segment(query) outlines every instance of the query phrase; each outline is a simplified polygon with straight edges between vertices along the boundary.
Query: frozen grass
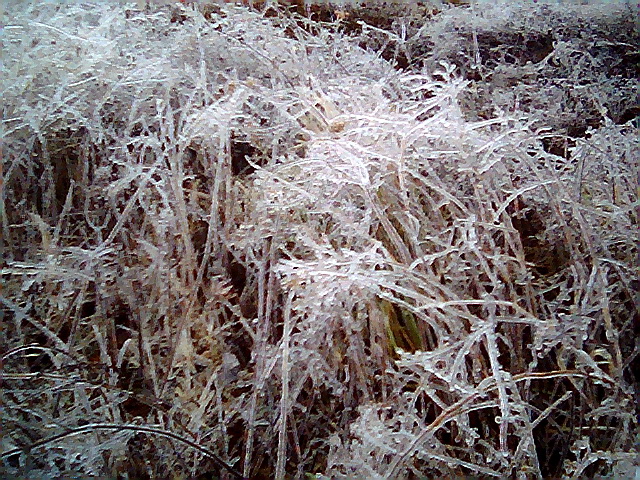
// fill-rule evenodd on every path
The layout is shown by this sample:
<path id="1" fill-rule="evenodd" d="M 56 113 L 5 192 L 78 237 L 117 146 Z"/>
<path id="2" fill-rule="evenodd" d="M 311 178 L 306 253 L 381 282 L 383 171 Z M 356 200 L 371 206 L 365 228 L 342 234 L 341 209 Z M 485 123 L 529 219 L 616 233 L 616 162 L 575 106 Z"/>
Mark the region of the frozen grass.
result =
<path id="1" fill-rule="evenodd" d="M 638 355 L 638 33 L 628 5 L 554 6 L 528 2 L 455 8 L 420 5 L 312 9 L 311 20 L 280 8 L 261 11 L 217 2 L 145 8 L 105 3 L 72 4 L 9 2 L 3 19 L 2 226 L 2 475 L 42 478 L 97 475 L 115 478 L 284 478 L 405 479 L 430 478 L 630 478 L 637 467 Z"/>

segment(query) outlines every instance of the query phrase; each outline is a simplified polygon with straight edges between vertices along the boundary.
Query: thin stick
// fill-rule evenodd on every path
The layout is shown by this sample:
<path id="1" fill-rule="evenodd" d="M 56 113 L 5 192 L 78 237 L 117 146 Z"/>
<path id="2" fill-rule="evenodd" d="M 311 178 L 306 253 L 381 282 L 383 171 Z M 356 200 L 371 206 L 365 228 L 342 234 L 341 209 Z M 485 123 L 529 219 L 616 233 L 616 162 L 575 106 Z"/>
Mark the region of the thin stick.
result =
<path id="1" fill-rule="evenodd" d="M 30 451 L 70 436 L 86 433 L 97 430 L 125 430 L 139 432 L 150 433 L 170 438 L 186 444 L 201 453 L 210 458 L 220 467 L 225 469 L 232 474 L 235 478 L 243 480 L 250 480 L 225 462 L 213 452 L 190 440 L 172 432 L 158 428 L 125 424 L 88 424 L 48 438 L 35 442 L 24 448 L 16 448 L 2 453 L 0 457 L 5 458 L 20 453 Z"/>

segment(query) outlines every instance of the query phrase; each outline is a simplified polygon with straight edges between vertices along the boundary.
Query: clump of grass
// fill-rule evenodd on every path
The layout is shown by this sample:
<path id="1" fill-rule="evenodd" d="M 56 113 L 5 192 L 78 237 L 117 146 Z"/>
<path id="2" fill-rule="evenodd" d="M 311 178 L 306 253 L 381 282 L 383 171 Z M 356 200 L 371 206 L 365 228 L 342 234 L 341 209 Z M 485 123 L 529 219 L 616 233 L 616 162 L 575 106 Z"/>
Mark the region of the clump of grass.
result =
<path id="1" fill-rule="evenodd" d="M 151 6 L 12 2 L 4 20 L 2 239 L 2 472 L 32 478 L 57 478 L 74 474 L 140 478 L 301 478 L 316 473 L 318 478 L 620 478 L 637 469 L 637 359 L 638 131 L 631 92 L 638 82 L 630 49 L 635 37 L 623 6 L 555 7 L 516 2 L 504 18 L 483 4 L 462 8 L 413 8 L 393 23 L 384 14 L 354 6 L 330 23 L 331 10 L 310 19 L 278 6 L 253 9 L 227 4 Z M 596 37 L 594 51 L 565 19 L 579 16 Z"/>

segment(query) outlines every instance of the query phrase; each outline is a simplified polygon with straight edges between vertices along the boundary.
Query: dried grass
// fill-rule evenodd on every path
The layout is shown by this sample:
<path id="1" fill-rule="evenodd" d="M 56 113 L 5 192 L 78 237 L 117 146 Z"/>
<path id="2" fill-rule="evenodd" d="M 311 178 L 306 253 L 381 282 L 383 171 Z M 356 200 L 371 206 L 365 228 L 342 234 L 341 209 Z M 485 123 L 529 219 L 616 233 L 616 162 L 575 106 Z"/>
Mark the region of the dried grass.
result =
<path id="1" fill-rule="evenodd" d="M 311 21 L 278 7 L 257 11 L 228 4 L 135 7 L 108 3 L 69 4 L 10 2 L 3 21 L 2 224 L 2 356 L 1 413 L 3 474 L 36 478 L 100 475 L 116 478 L 319 478 L 406 479 L 429 478 L 628 478 L 638 469 L 638 207 L 637 32 L 626 5 L 555 6 L 520 3 L 452 8 L 415 7 L 399 15 L 354 6 L 333 22 L 331 8 L 314 9 Z"/>

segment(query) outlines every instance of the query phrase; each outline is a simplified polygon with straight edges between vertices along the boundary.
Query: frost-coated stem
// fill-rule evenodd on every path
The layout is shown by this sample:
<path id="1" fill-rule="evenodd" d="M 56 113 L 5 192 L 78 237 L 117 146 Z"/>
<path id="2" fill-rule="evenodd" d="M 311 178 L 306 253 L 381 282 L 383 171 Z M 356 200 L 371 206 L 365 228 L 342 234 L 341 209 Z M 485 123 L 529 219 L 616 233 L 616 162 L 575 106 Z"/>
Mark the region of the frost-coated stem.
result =
<path id="1" fill-rule="evenodd" d="M 288 296 L 284 311 L 284 329 L 282 343 L 282 389 L 280 403 L 280 412 L 277 459 L 276 472 L 275 476 L 276 480 L 284 480 L 287 455 L 286 454 L 286 441 L 287 419 L 289 408 L 289 343 L 292 329 L 291 318 L 291 306 L 294 294 L 293 289 Z"/>

